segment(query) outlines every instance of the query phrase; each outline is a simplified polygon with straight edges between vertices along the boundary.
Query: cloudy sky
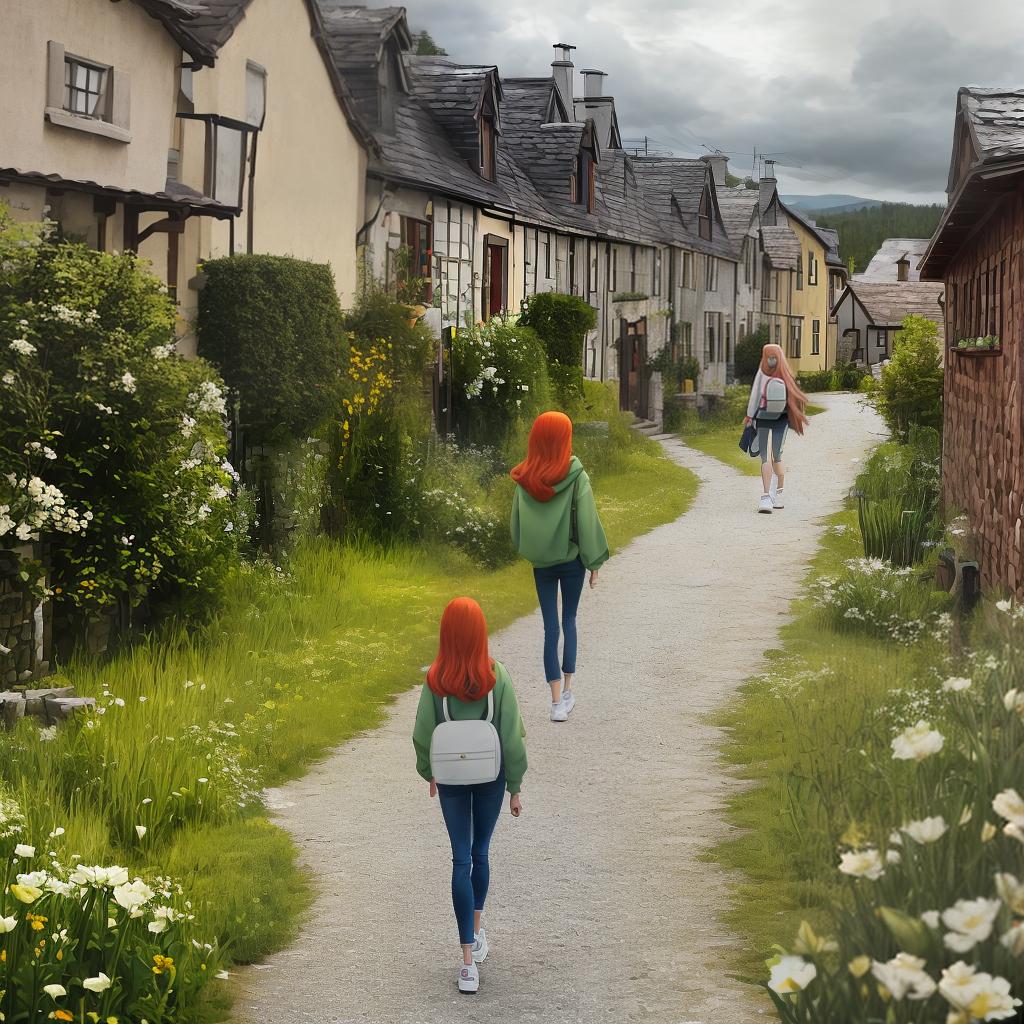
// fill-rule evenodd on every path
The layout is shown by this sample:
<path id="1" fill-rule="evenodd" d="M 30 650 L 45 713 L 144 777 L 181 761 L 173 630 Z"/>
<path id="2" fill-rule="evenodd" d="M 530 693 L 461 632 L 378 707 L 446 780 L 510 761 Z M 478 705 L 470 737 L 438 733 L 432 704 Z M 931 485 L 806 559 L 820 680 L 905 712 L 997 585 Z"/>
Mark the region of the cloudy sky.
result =
<path id="1" fill-rule="evenodd" d="M 1019 0 L 607 0 L 406 0 L 411 28 L 426 29 L 457 61 L 497 64 L 505 76 L 544 74 L 555 54 L 550 45 L 561 40 L 576 45 L 575 65 L 607 71 L 606 92 L 615 95 L 622 133 L 628 144 L 649 135 L 659 149 L 691 157 L 717 147 L 732 155 L 733 173 L 750 173 L 754 151 L 778 154 L 777 172 L 782 193 L 849 193 L 868 197 L 923 202 L 944 201 L 956 91 L 961 84 L 1024 85 L 1024 23 Z"/>

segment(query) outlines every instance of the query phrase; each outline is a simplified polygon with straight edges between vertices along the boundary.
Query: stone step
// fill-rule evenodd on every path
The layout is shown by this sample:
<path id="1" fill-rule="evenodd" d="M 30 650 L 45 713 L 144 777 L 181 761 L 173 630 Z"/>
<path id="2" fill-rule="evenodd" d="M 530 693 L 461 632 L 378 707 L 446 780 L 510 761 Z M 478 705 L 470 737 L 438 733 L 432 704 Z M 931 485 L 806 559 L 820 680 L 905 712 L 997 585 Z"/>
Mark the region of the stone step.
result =
<path id="1" fill-rule="evenodd" d="M 43 698 L 46 721 L 48 725 L 55 725 L 68 719 L 79 712 L 93 709 L 96 703 L 95 698 L 75 697 L 54 697 L 48 696 Z"/>

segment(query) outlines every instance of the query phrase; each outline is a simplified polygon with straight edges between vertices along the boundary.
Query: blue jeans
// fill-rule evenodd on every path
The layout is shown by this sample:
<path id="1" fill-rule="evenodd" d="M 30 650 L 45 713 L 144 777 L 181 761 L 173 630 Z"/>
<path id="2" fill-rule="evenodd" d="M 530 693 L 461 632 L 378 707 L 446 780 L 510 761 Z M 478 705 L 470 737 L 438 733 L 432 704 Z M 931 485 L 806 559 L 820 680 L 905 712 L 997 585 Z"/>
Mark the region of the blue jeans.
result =
<path id="1" fill-rule="evenodd" d="M 489 844 L 501 810 L 505 787 L 505 777 L 503 769 L 494 782 L 465 786 L 437 785 L 443 817 L 449 834 L 452 850 L 452 898 L 461 944 L 472 944 L 474 940 L 474 911 L 483 910 L 489 884 Z"/>
<path id="2" fill-rule="evenodd" d="M 781 462 L 783 447 L 788 427 L 788 418 L 784 415 L 773 421 L 757 422 L 759 452 L 762 465 L 768 463 L 769 447 L 769 434 L 771 438 L 772 462 Z"/>
<path id="3" fill-rule="evenodd" d="M 584 584 L 586 572 L 580 558 L 572 561 L 534 570 L 535 583 L 541 609 L 544 627 L 544 663 L 547 682 L 559 681 L 564 673 L 574 673 L 576 669 L 577 641 L 576 615 Z M 563 654 L 560 672 L 558 655 L 559 637 L 558 591 L 560 586 L 562 599 L 561 629 L 564 634 Z"/>

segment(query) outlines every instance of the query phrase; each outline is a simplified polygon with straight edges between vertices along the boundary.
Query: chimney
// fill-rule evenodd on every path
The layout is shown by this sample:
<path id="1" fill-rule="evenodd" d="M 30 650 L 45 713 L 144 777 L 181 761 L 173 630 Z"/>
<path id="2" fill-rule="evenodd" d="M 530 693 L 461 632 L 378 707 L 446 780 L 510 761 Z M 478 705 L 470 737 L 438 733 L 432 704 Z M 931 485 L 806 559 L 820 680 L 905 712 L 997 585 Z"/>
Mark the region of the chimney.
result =
<path id="1" fill-rule="evenodd" d="M 556 50 L 561 50 L 561 58 L 552 63 L 552 69 L 554 81 L 570 119 L 575 119 L 574 82 L 574 66 L 571 59 L 571 53 L 576 47 L 566 43 L 558 43 L 553 46 Z"/>
<path id="2" fill-rule="evenodd" d="M 581 71 L 584 81 L 584 98 L 602 97 L 603 93 L 603 79 L 607 74 L 599 70 L 589 69 Z"/>
<path id="3" fill-rule="evenodd" d="M 909 272 L 910 262 L 908 258 L 908 254 L 904 254 L 900 259 L 896 261 L 897 269 L 897 280 L 900 282 L 905 282 L 909 280 Z"/>
<path id="4" fill-rule="evenodd" d="M 720 151 L 702 156 L 700 160 L 710 165 L 715 183 L 717 187 L 725 187 L 728 167 L 728 156 Z"/>
<path id="5" fill-rule="evenodd" d="M 765 160 L 764 169 L 759 185 L 759 206 L 761 214 L 765 213 L 777 190 L 777 180 L 775 176 L 775 160 Z"/>

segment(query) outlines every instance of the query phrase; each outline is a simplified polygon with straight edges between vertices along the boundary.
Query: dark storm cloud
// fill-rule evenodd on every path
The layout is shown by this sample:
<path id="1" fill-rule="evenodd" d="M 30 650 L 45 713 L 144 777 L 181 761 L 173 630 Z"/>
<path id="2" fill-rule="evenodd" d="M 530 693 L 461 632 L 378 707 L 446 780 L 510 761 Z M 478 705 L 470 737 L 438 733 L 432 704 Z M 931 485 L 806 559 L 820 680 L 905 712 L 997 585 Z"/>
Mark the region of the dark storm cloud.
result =
<path id="1" fill-rule="evenodd" d="M 598 2 L 535 0 L 413 0 L 407 11 L 413 28 L 425 28 L 459 61 L 497 64 L 506 77 L 547 73 L 556 40 L 574 43 L 576 68 L 596 67 L 609 73 L 608 91 L 615 95 L 623 134 L 632 140 L 646 136 L 684 156 L 702 152 L 701 143 L 731 152 L 736 173 L 750 168 L 752 147 L 778 154 L 784 191 L 844 191 L 872 189 L 880 195 L 934 200 L 945 186 L 956 93 L 961 84 L 1024 85 L 1024 23 L 1011 0 L 982 0 L 970 6 L 959 0 L 863 0 L 856 6 L 797 0 L 719 0 L 713 7 L 704 0 L 606 0 Z"/>

